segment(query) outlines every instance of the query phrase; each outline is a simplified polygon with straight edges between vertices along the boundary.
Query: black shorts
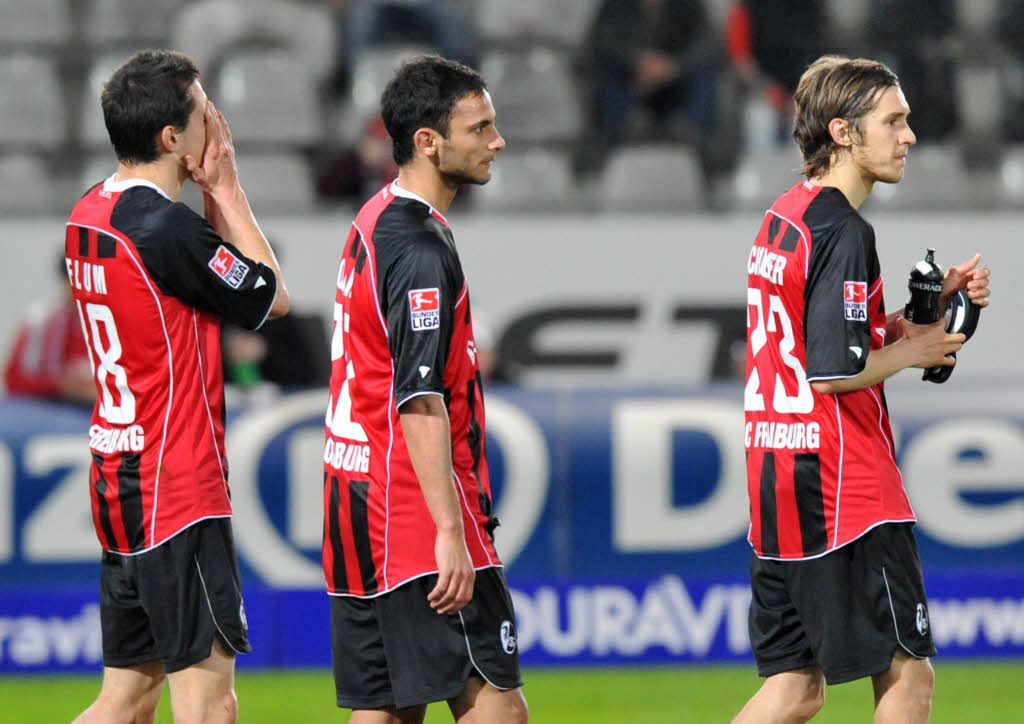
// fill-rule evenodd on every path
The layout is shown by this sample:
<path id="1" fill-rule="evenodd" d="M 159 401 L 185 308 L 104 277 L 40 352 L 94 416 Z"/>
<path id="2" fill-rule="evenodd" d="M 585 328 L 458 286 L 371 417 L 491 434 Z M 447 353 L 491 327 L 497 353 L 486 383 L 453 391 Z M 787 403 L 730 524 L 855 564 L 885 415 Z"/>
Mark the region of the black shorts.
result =
<path id="1" fill-rule="evenodd" d="M 820 558 L 798 561 L 763 560 L 751 554 L 751 581 L 753 594 L 749 616 L 750 640 L 761 677 L 808 667 L 820 667 L 830 685 L 842 683 L 887 671 L 898 648 L 919 659 L 936 654 L 930 628 L 922 571 L 911 523 L 881 524 L 853 542 Z"/>
<path id="2" fill-rule="evenodd" d="M 242 600 L 239 572 L 233 545 L 230 518 L 215 518 L 199 521 L 153 549 L 134 555 L 123 555 L 105 551 L 102 555 L 100 608 L 104 665 L 110 667 L 129 667 L 156 660 L 162 661 L 167 672 L 172 673 L 201 662 L 211 655 L 214 636 L 218 637 L 229 652 L 244 653 L 251 651 Z"/>
<path id="3" fill-rule="evenodd" d="M 383 595 L 366 599 L 347 596 L 331 596 L 331 640 L 338 707 L 356 709 L 402 708 L 450 699 L 461 694 L 469 677 L 475 674 L 502 691 L 522 686 L 511 597 L 501 567 L 477 570 L 473 595 L 469 604 L 456 614 L 440 615 L 428 606 L 427 595 L 437 583 L 437 574 L 417 578 Z"/>

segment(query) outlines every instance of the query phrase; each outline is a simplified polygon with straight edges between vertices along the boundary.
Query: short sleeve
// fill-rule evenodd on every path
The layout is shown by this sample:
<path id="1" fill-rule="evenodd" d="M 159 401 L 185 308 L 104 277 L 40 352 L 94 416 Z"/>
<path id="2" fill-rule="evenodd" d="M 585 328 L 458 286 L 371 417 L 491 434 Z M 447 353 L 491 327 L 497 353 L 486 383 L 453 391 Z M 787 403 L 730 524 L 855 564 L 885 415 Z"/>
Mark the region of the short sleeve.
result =
<path id="1" fill-rule="evenodd" d="M 864 369 L 871 344 L 869 294 L 879 274 L 873 228 L 857 214 L 849 214 L 815 245 L 812 251 L 805 290 L 805 309 L 804 330 L 807 380 L 811 381 L 854 377 Z"/>
<path id="2" fill-rule="evenodd" d="M 174 237 L 172 243 L 163 238 L 156 243 L 143 241 L 138 247 L 149 272 L 165 291 L 193 306 L 210 311 L 247 329 L 259 328 L 268 316 L 276 295 L 277 280 L 273 270 L 244 256 L 235 246 L 220 237 L 209 222 L 182 204 L 176 204 L 168 210 L 169 222 L 161 227 Z"/>
<path id="3" fill-rule="evenodd" d="M 394 388 L 396 407 L 420 393 L 444 393 L 444 374 L 454 326 L 454 309 L 461 286 L 461 277 L 455 256 L 437 236 L 424 233 L 392 264 L 383 282 L 381 294 L 387 322 L 389 346 L 394 366 Z"/>

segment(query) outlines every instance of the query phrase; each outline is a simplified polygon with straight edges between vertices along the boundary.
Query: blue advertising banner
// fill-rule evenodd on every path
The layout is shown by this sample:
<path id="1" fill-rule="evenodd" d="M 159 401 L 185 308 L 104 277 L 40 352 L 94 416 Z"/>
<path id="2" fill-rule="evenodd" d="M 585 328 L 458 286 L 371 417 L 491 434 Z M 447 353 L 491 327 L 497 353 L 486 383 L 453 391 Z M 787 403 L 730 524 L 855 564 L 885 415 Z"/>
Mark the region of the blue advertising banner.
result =
<path id="1" fill-rule="evenodd" d="M 747 514 L 741 390 L 736 384 L 685 390 L 488 390 L 487 442 L 498 517 L 497 544 L 515 594 L 523 660 L 534 663 L 623 663 L 645 661 L 727 661 L 749 657 L 746 633 Z M 945 654 L 972 656 L 1018 656 L 1024 643 L 1024 420 L 1022 385 L 955 387 L 956 376 L 946 389 L 920 383 L 891 387 L 888 395 L 903 478 L 919 520 L 917 532 L 930 589 L 933 630 Z M 0 671 L 96 666 L 98 640 L 85 630 L 94 623 L 99 551 L 88 501 L 87 411 L 53 404 L 0 399 Z M 270 404 L 241 410 L 229 416 L 227 439 L 237 543 L 257 650 L 247 665 L 306 665 L 327 663 L 323 632 L 307 624 L 325 613 L 320 564 L 324 391 L 283 395 Z"/>
<path id="2" fill-rule="evenodd" d="M 632 665 L 643 664 L 748 662 L 752 660 L 747 632 L 748 584 L 745 578 L 685 578 L 666 573 L 656 578 L 600 579 L 568 582 L 511 580 L 517 619 L 517 641 L 523 665 Z M 0 674 L 63 671 L 98 671 L 103 664 L 96 588 L 76 587 L 54 589 L 0 589 Z M 929 593 L 929 620 L 941 658 L 1024 657 L 1024 578 L 1001 575 L 930 575 L 926 576 Z M 240 668 L 330 666 L 329 604 L 325 592 L 306 589 L 274 589 L 255 583 L 245 586 L 245 602 L 254 652 L 238 659 Z"/>

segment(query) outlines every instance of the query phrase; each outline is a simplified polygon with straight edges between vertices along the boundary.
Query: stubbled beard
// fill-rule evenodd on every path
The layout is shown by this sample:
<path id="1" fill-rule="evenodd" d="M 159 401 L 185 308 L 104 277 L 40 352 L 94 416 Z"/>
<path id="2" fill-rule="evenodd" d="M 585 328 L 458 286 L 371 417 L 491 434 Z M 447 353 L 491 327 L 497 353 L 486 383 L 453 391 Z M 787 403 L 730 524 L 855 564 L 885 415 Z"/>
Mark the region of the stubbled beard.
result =
<path id="1" fill-rule="evenodd" d="M 483 185 L 487 183 L 490 179 L 484 179 L 476 178 L 464 172 L 446 172 L 441 175 L 446 184 L 457 186 L 466 184 Z"/>

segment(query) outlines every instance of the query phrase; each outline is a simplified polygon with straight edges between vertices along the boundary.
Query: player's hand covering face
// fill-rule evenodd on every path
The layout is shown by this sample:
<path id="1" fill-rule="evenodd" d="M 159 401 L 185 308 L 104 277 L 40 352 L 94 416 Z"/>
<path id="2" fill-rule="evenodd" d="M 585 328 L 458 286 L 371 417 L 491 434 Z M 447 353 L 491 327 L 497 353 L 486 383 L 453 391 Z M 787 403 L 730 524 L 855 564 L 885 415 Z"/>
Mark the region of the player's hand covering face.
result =
<path id="1" fill-rule="evenodd" d="M 237 185 L 238 177 L 233 140 L 227 123 L 222 113 L 216 109 L 211 100 L 205 104 L 204 122 L 206 133 L 206 142 L 202 154 L 201 161 L 197 161 L 195 156 L 189 155 L 184 158 L 186 166 L 193 180 L 204 193 L 213 194 L 220 190 L 230 189 Z"/>

